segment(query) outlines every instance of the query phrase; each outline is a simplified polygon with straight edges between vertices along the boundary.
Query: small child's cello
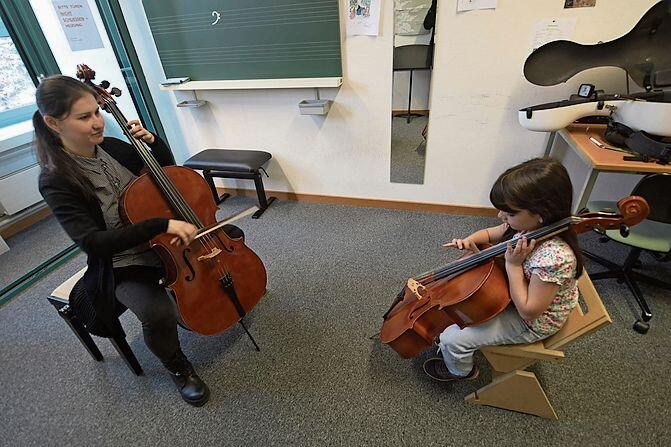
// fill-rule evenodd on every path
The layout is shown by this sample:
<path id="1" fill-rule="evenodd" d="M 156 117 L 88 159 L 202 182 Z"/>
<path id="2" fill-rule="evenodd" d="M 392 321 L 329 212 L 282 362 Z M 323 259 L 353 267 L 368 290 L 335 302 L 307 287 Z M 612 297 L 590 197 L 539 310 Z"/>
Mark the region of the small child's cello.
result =
<path id="1" fill-rule="evenodd" d="M 496 316 L 508 306 L 510 299 L 505 271 L 497 264 L 495 257 L 505 253 L 509 241 L 504 241 L 471 256 L 466 256 L 439 269 L 411 278 L 385 315 L 380 335 L 381 342 L 390 345 L 402 358 L 413 358 L 435 344 L 436 337 L 451 324 L 458 324 L 461 328 L 482 323 Z M 527 239 L 542 240 L 568 230 L 580 233 L 591 230 L 601 231 L 619 229 L 625 236 L 628 232 L 628 227 L 639 223 L 649 215 L 649 207 L 644 198 L 631 196 L 621 199 L 618 203 L 619 212 L 591 212 L 569 217 L 526 234 Z"/>

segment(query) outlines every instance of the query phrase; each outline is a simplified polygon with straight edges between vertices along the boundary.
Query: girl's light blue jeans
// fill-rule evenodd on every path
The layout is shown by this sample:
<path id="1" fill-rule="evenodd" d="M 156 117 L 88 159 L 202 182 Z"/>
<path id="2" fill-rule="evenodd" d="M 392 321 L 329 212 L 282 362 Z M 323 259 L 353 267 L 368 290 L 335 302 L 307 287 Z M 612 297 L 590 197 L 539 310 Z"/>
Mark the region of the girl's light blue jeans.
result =
<path id="1" fill-rule="evenodd" d="M 451 374 L 462 376 L 468 375 L 473 367 L 473 356 L 476 350 L 482 347 L 507 344 L 530 343 L 546 338 L 548 335 L 539 335 L 528 327 L 518 313 L 515 307 L 511 304 L 502 312 L 491 320 L 476 326 L 472 326 L 460 329 L 458 325 L 451 325 L 439 335 L 439 352 L 441 352 L 446 365 Z"/>

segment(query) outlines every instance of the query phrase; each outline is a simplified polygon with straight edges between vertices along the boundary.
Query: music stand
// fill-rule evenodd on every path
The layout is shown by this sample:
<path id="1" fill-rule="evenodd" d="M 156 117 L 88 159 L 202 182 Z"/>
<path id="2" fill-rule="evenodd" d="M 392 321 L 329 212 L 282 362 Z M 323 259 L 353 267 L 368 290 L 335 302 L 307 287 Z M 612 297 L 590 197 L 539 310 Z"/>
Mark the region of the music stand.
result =
<path id="1" fill-rule="evenodd" d="M 429 60 L 429 52 L 431 47 L 429 45 L 413 44 L 394 48 L 393 61 L 393 71 L 410 71 L 408 102 L 408 109 L 406 114 L 395 115 L 401 117 L 407 117 L 408 124 L 412 116 L 423 116 L 420 114 L 411 112 L 412 86 L 414 70 L 423 69 L 430 69 Z"/>

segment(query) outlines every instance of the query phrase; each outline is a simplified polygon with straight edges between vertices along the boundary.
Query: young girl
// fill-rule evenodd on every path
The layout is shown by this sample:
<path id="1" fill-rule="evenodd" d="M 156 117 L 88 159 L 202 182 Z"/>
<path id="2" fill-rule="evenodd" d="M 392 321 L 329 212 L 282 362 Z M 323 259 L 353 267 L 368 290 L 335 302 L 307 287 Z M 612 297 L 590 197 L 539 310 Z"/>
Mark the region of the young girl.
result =
<path id="1" fill-rule="evenodd" d="M 77 314 L 90 332 L 105 336 L 124 333 L 117 318 L 127 307 L 141 320 L 145 344 L 162 362 L 171 374 L 183 399 L 194 406 L 204 405 L 209 398 L 209 389 L 196 373 L 180 348 L 177 331 L 177 307 L 158 282 L 163 275 L 162 264 L 147 242 L 163 232 L 173 235 L 172 243 L 188 245 L 196 235 L 196 226 L 176 219 L 154 218 L 128 226 L 119 216 L 118 200 L 125 187 L 140 174 L 143 164 L 141 158 L 130 144 L 114 138 L 103 137 L 104 123 L 94 90 L 82 82 L 66 76 L 53 76 L 43 80 L 36 89 L 37 110 L 33 117 L 38 158 L 41 166 L 39 188 L 43 197 L 66 232 L 88 256 L 86 273 L 73 289 L 71 301 Z M 138 120 L 130 120 L 127 125 L 133 137 L 147 143 L 156 159 L 162 166 L 175 164 L 170 150 L 162 140 L 142 127 Z M 225 229 L 231 237 L 242 237 L 242 231 L 229 225 Z"/>
<path id="2" fill-rule="evenodd" d="M 506 170 L 496 181 L 490 193 L 490 200 L 499 211 L 498 217 L 503 221 L 501 225 L 480 230 L 463 239 L 455 239 L 444 246 L 453 246 L 461 250 L 478 251 L 477 244 L 495 244 L 521 234 L 522 236 L 514 246 L 509 242 L 505 256 L 505 264 L 512 304 L 496 317 L 482 324 L 461 329 L 454 324 L 440 334 L 438 346 L 442 356 L 428 359 L 423 365 L 425 373 L 438 381 L 472 380 L 478 376 L 478 368 L 473 366 L 473 354 L 477 349 L 485 346 L 533 342 L 549 337 L 561 328 L 578 299 L 577 278 L 582 274 L 582 264 L 576 233 L 569 229 L 552 238 L 540 241 L 528 240 L 523 234 L 568 217 L 571 213 L 572 187 L 567 171 L 559 162 L 551 159 L 533 159 Z"/>

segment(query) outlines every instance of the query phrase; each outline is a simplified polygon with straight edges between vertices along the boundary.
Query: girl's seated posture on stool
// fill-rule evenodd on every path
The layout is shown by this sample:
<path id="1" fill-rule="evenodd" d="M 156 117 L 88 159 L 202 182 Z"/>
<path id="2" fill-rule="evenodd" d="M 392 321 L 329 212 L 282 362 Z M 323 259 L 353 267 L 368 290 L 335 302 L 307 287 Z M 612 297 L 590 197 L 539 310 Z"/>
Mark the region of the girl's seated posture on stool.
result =
<path id="1" fill-rule="evenodd" d="M 468 380 L 477 378 L 478 370 L 473 364 L 473 355 L 477 349 L 486 346 L 534 342 L 549 337 L 560 329 L 577 303 L 579 294 L 576 280 L 583 272 L 576 232 L 569 229 L 551 238 L 540 241 L 528 241 L 523 234 L 571 216 L 572 187 L 568 174 L 560 163 L 551 159 L 533 159 L 506 170 L 496 181 L 490 193 L 490 200 L 499 211 L 498 217 L 503 221 L 501 225 L 480 230 L 463 239 L 455 239 L 444 246 L 454 246 L 461 250 L 478 251 L 477 244 L 496 244 L 522 233 L 522 237 L 514 246 L 509 242 L 504 258 L 512 303 L 502 313 L 482 324 L 461 329 L 456 325 L 450 326 L 440 334 L 438 346 L 442 357 L 429 358 L 424 364 L 424 370 L 430 377 L 441 381 Z"/>

